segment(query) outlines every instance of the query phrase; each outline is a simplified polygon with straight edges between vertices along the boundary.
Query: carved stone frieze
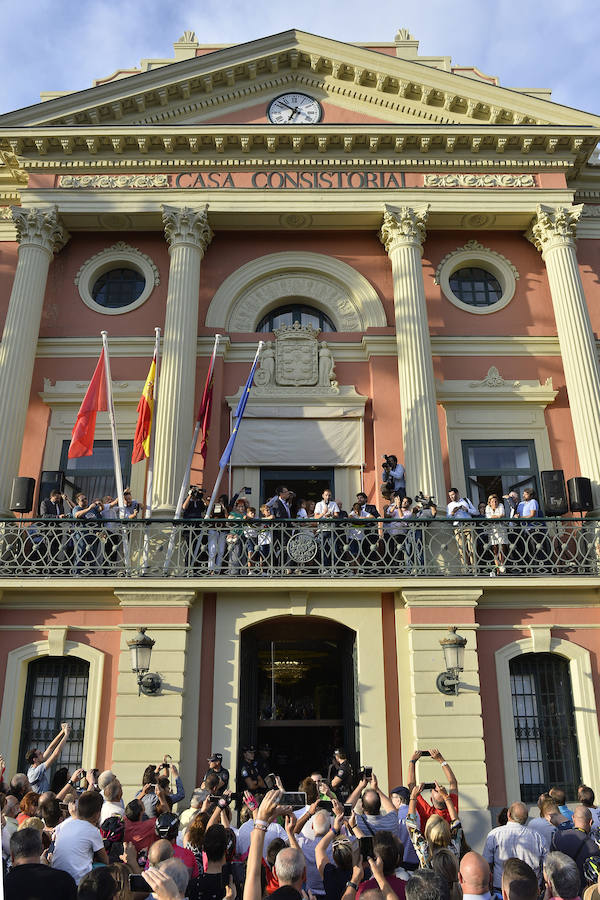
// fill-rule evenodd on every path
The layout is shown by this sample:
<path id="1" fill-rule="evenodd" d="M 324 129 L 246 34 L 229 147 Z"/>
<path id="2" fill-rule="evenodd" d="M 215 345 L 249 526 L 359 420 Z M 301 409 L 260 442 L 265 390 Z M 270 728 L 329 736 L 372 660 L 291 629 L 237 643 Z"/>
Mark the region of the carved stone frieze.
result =
<path id="1" fill-rule="evenodd" d="M 596 205 L 584 205 L 581 215 L 586 218 L 600 218 L 600 206 Z"/>
<path id="2" fill-rule="evenodd" d="M 22 245 L 36 246 L 52 254 L 59 252 L 71 237 L 59 219 L 56 204 L 46 207 L 32 208 L 12 207 L 12 216 L 17 232 L 17 240 Z"/>
<path id="3" fill-rule="evenodd" d="M 203 255 L 214 236 L 208 223 L 207 204 L 198 208 L 186 207 L 178 207 L 163 205 L 161 207 L 166 239 L 171 250 L 175 245 L 185 244 L 192 244 L 200 249 Z"/>
<path id="4" fill-rule="evenodd" d="M 418 207 L 411 207 L 407 206 L 395 207 L 386 204 L 383 223 L 380 232 L 380 239 L 388 254 L 401 245 L 422 245 L 426 236 L 426 223 L 430 204 Z"/>
<path id="5" fill-rule="evenodd" d="M 500 173 L 472 174 L 424 174 L 424 187 L 466 188 L 535 188 L 535 179 L 533 175 Z"/>
<path id="6" fill-rule="evenodd" d="M 536 214 L 529 227 L 526 236 L 542 254 L 555 247 L 564 246 L 575 246 L 577 227 L 578 222 L 583 210 L 583 204 L 569 207 L 554 207 L 538 204 Z"/>
<path id="7" fill-rule="evenodd" d="M 330 280 L 317 274 L 304 274 L 277 275 L 250 289 L 239 298 L 232 313 L 228 330 L 236 332 L 248 332 L 254 330 L 256 317 L 271 304 L 285 297 L 300 297 L 317 302 L 320 308 L 334 311 L 338 322 L 338 330 L 347 331 L 358 331 L 362 328 L 360 316 L 343 289 Z"/>
<path id="8" fill-rule="evenodd" d="M 290 388 L 302 388 L 303 394 L 310 393 L 320 395 L 339 392 L 339 388 L 335 376 L 335 364 L 331 350 L 326 341 L 319 342 L 317 338 L 319 332 L 310 325 L 302 326 L 297 322 L 290 326 L 285 325 L 275 331 L 275 341 L 266 342 L 260 358 L 260 365 L 255 374 L 253 391 L 258 395 L 289 393 Z"/>
<path id="9" fill-rule="evenodd" d="M 58 179 L 58 187 L 72 189 L 96 189 L 103 190 L 107 189 L 144 188 L 168 188 L 168 175 L 161 174 L 146 175 L 142 174 L 134 175 L 61 175 Z"/>

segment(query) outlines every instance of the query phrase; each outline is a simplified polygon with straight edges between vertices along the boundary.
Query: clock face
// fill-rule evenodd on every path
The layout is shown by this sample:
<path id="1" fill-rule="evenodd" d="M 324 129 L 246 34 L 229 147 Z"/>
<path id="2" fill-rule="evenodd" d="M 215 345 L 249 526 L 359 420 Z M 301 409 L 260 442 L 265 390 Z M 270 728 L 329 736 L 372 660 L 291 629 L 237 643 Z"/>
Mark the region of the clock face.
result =
<path id="1" fill-rule="evenodd" d="M 267 112 L 269 121 L 275 124 L 314 124 L 320 122 L 322 115 L 322 109 L 317 100 L 306 94 L 300 93 L 287 93 L 279 96 L 270 103 Z"/>

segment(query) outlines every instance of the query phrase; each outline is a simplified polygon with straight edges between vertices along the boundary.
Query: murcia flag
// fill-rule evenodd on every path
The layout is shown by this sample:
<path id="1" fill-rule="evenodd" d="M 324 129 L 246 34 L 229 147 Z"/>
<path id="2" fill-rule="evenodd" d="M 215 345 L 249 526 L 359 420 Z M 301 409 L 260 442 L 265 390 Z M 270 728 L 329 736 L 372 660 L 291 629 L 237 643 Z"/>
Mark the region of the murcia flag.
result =
<path id="1" fill-rule="evenodd" d="M 68 458 L 75 458 L 92 455 L 97 411 L 108 411 L 106 376 L 104 350 L 102 350 L 99 360 L 80 408 L 72 434 L 72 438 L 68 452 Z"/>
<path id="2" fill-rule="evenodd" d="M 153 422 L 154 400 L 154 385 L 156 374 L 156 355 L 155 353 L 137 408 L 138 416 L 135 433 L 132 456 L 132 463 L 137 463 L 150 455 L 150 435 Z"/>

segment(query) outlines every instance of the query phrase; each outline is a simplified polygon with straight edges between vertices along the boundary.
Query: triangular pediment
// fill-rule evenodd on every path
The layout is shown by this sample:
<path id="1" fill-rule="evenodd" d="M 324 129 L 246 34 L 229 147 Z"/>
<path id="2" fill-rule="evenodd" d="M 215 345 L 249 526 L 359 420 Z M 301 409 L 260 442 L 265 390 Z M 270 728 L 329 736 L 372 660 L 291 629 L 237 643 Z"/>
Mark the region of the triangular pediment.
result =
<path id="1" fill-rule="evenodd" d="M 0 127 L 80 126 L 89 127 L 236 124 L 240 125 L 266 123 L 266 104 L 283 91 L 292 90 L 307 92 L 319 100 L 324 110 L 323 125 L 372 123 L 440 125 L 600 126 L 600 118 L 529 94 L 403 58 L 295 30 L 290 31 L 216 51 L 66 95 L 0 116 Z"/>

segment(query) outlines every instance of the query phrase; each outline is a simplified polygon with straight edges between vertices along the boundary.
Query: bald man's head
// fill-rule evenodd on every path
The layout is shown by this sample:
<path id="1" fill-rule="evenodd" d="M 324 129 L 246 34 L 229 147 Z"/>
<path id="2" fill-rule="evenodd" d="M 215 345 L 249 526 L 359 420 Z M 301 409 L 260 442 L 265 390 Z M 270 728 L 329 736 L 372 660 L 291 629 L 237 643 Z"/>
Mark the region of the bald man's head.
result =
<path id="1" fill-rule="evenodd" d="M 460 863 L 459 876 L 459 880 L 462 888 L 463 894 L 483 895 L 490 890 L 490 868 L 488 863 L 483 856 L 473 850 L 464 855 Z"/>
<path id="2" fill-rule="evenodd" d="M 511 821 L 521 825 L 525 825 L 528 818 L 528 808 L 521 802 L 518 801 L 511 804 L 508 811 L 508 816 Z"/>
<path id="3" fill-rule="evenodd" d="M 576 806 L 573 812 L 573 824 L 575 828 L 579 828 L 589 833 L 591 829 L 592 819 L 592 814 L 589 808 L 581 804 Z"/>
<path id="4" fill-rule="evenodd" d="M 150 866 L 156 867 L 161 862 L 174 856 L 174 849 L 170 841 L 163 839 L 159 839 L 150 846 L 148 853 L 148 861 Z"/>

